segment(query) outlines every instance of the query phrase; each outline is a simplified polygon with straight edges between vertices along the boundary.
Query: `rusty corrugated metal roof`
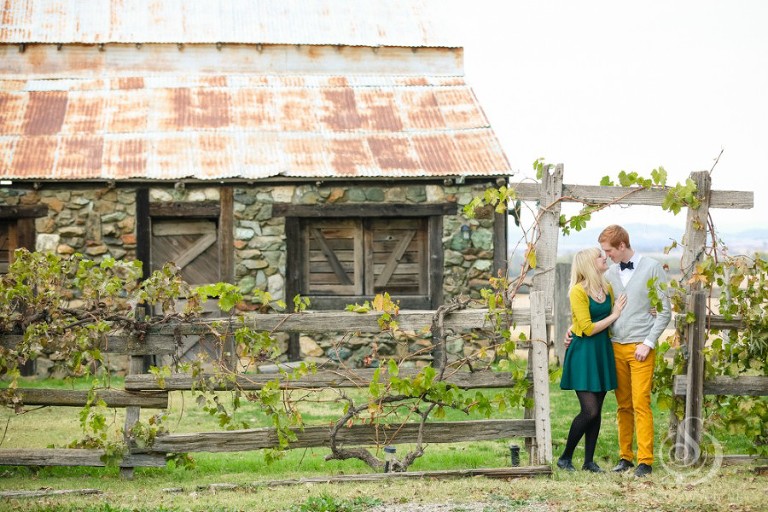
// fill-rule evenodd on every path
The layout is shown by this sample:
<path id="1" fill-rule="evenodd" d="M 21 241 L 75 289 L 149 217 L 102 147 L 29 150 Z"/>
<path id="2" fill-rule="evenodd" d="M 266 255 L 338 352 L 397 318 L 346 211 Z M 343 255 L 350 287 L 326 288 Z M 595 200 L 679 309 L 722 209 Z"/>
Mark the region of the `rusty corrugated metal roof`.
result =
<path id="1" fill-rule="evenodd" d="M 172 0 L 0 0 L 0 43 L 219 43 L 288 44 L 322 45 L 460 47 L 448 11 L 440 0 Z"/>
<path id="2" fill-rule="evenodd" d="M 473 93 L 462 77 L 316 76 L 221 76 L 174 76 L 68 80 L 0 80 L 0 176 L 9 179 L 117 179 L 260 179 L 277 176 L 293 178 L 501 176 L 512 174 L 507 159 Z"/>

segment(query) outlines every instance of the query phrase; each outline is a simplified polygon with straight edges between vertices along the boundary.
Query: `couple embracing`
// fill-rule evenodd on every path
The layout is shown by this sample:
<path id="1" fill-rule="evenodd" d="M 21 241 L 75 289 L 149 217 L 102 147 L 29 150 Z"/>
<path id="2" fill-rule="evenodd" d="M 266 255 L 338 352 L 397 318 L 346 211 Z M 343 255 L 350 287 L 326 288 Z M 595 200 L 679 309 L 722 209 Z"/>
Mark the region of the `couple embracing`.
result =
<path id="1" fill-rule="evenodd" d="M 614 388 L 618 407 L 619 462 L 612 471 L 625 472 L 634 467 L 633 438 L 637 435 L 637 458 L 636 477 L 646 477 L 652 473 L 654 439 L 651 395 L 656 343 L 671 319 L 670 303 L 662 292 L 663 309 L 655 312 L 648 297 L 648 281 L 655 278 L 657 285 L 668 280 L 659 262 L 636 253 L 631 247 L 628 232 L 619 225 L 611 225 L 602 231 L 598 239 L 601 248 L 587 248 L 576 254 L 573 261 L 569 296 L 572 314 L 572 325 L 566 340 L 561 388 L 575 390 L 582 409 L 572 422 L 564 451 L 556 463 L 561 469 L 573 471 L 572 456 L 581 437 L 585 438 L 585 457 L 582 470 L 599 473 L 603 471 L 593 460 L 601 423 L 601 412 L 606 393 Z M 608 257 L 615 263 L 608 268 Z"/>

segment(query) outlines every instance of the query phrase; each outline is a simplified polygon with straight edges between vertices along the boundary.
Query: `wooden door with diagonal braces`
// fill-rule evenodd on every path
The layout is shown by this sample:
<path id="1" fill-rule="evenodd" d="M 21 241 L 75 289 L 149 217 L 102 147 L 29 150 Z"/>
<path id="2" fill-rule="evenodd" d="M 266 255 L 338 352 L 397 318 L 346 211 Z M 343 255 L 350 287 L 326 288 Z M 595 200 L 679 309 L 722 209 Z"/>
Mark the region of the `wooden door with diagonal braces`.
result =
<path id="1" fill-rule="evenodd" d="M 181 275 L 186 282 L 192 285 L 214 284 L 220 281 L 220 272 L 217 221 L 213 219 L 152 219 L 151 230 L 151 253 L 152 270 L 159 270 L 168 262 L 174 262 L 181 270 Z M 196 336 L 187 336 L 182 339 L 182 344 L 177 353 L 179 361 L 190 361 L 195 359 L 200 351 L 212 358 L 219 358 L 217 340 L 209 340 Z M 214 298 L 203 304 L 206 315 L 214 317 L 222 315 Z"/>
<path id="2" fill-rule="evenodd" d="M 393 295 L 428 295 L 428 259 L 427 220 L 422 218 L 404 218 L 358 219 L 305 219 L 302 225 L 304 244 L 302 294 L 338 296 L 369 296 L 386 291 Z"/>

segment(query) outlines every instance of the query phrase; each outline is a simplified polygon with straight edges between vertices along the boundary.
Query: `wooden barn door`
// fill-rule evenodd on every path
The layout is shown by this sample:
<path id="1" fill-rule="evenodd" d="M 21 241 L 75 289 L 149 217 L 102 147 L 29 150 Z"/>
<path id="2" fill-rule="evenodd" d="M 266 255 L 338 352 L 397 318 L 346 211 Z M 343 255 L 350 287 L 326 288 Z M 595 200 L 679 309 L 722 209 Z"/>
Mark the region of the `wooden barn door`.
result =
<path id="1" fill-rule="evenodd" d="M 149 203 L 147 192 L 141 192 L 137 197 L 137 218 L 142 219 L 142 209 L 146 209 L 147 222 L 137 222 L 137 233 L 143 233 L 139 245 L 146 248 L 139 252 L 150 271 L 160 270 L 167 262 L 173 262 L 180 268 L 182 278 L 191 285 L 203 285 L 231 281 L 233 256 L 232 193 L 231 188 L 222 188 L 220 192 L 221 202 Z M 200 354 L 216 360 L 223 355 L 233 363 L 235 358 L 234 345 L 230 342 L 221 347 L 218 340 L 190 336 L 184 338 L 177 354 L 180 362 L 195 361 Z M 210 299 L 204 305 L 206 316 L 215 317 L 222 316 L 215 299 Z M 178 305 L 179 309 L 183 308 L 183 303 Z"/>
<path id="2" fill-rule="evenodd" d="M 160 269 L 168 262 L 173 262 L 180 268 L 183 279 L 191 285 L 199 285 L 212 284 L 220 281 L 219 249 L 217 220 L 213 219 L 152 219 L 151 228 L 151 258 L 153 271 Z M 192 362 L 202 355 L 212 360 L 217 360 L 222 354 L 217 340 L 203 338 L 196 336 L 187 336 L 182 338 L 182 343 L 177 352 L 179 362 Z M 203 304 L 205 316 L 212 317 L 222 316 L 214 298 Z M 183 301 L 180 301 L 179 308 L 183 308 Z"/>
<path id="3" fill-rule="evenodd" d="M 363 241 L 361 221 L 357 219 L 330 219 L 310 221 L 305 224 L 306 254 L 304 261 L 304 294 L 351 296 L 363 295 L 364 274 Z"/>
<path id="4" fill-rule="evenodd" d="M 426 295 L 428 286 L 427 237 L 426 219 L 365 219 L 365 240 L 367 263 L 365 267 L 371 271 L 366 273 L 366 295 L 388 292 L 392 295 Z"/>
<path id="5" fill-rule="evenodd" d="M 220 279 L 220 274 L 217 221 L 207 219 L 193 219 L 189 220 L 179 219 L 153 219 L 151 229 L 151 248 L 152 270 L 161 269 L 166 262 L 174 262 L 181 270 L 182 277 L 189 283 L 197 285 L 217 283 Z"/>
<path id="6" fill-rule="evenodd" d="M 13 263 L 13 253 L 18 246 L 16 225 L 15 221 L 13 222 L 4 220 L 0 220 L 0 274 L 7 273 L 9 269 L 10 264 Z"/>
<path id="7" fill-rule="evenodd" d="M 427 301 L 429 293 L 428 220 L 424 218 L 357 218 L 353 219 L 304 219 L 302 224 L 303 256 L 300 260 L 303 266 L 300 294 L 312 296 L 312 303 L 327 307 L 343 308 L 345 304 L 386 292 L 395 297 L 420 297 Z M 340 300 L 334 300 L 329 297 L 344 297 Z"/>

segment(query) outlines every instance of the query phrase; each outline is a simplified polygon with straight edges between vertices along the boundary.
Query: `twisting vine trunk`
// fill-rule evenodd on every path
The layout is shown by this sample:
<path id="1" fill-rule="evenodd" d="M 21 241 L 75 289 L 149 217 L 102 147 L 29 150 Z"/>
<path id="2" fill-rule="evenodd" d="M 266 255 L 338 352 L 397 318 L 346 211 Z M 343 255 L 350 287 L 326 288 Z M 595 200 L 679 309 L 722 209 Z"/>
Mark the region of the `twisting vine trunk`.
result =
<path id="1" fill-rule="evenodd" d="M 347 412 L 335 422 L 330 431 L 330 445 L 331 453 L 326 456 L 325 460 L 336 460 L 357 459 L 362 461 L 375 470 L 379 470 L 385 467 L 385 461 L 377 457 L 369 450 L 365 448 L 345 448 L 339 445 L 338 436 L 342 429 L 362 412 L 368 410 L 371 406 L 380 407 L 384 405 L 402 404 L 406 402 L 416 402 L 412 410 L 419 415 L 418 433 L 414 449 L 408 452 L 402 459 L 390 461 L 390 470 L 394 472 L 404 472 L 418 458 L 424 454 L 423 435 L 425 425 L 430 415 L 436 407 L 450 405 L 431 400 L 425 392 L 417 396 L 405 395 L 386 395 L 356 407 L 351 398 L 346 395 L 342 395 L 342 400 L 346 401 L 348 405 Z M 452 312 L 466 308 L 471 299 L 458 298 L 439 307 L 433 316 L 432 325 L 433 353 L 433 366 L 439 370 L 434 381 L 443 381 L 447 366 L 447 353 L 445 349 L 446 331 L 444 324 L 444 317 Z M 418 404 L 427 404 L 423 410 L 419 410 Z M 392 440 L 397 439 L 394 433 Z"/>

